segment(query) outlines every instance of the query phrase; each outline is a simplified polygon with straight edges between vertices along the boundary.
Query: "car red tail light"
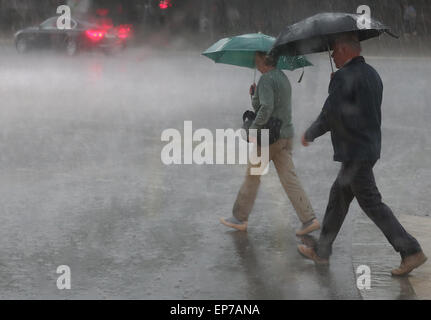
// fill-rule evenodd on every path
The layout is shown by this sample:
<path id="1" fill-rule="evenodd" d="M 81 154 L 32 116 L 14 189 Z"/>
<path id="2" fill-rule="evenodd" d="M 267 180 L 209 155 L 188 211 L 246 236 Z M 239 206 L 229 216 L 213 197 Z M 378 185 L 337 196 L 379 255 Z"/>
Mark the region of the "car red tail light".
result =
<path id="1" fill-rule="evenodd" d="M 87 30 L 86 33 L 87 37 L 92 40 L 94 41 L 98 41 L 102 39 L 103 39 L 104 35 L 105 37 L 106 31 L 102 30 Z"/>
<path id="2" fill-rule="evenodd" d="M 159 4 L 159 8 L 163 10 L 167 9 L 172 6 L 171 0 L 160 0 Z"/>
<path id="3" fill-rule="evenodd" d="M 131 34 L 132 30 L 130 25 L 121 25 L 117 27 L 117 33 L 119 38 L 124 39 L 129 38 Z"/>

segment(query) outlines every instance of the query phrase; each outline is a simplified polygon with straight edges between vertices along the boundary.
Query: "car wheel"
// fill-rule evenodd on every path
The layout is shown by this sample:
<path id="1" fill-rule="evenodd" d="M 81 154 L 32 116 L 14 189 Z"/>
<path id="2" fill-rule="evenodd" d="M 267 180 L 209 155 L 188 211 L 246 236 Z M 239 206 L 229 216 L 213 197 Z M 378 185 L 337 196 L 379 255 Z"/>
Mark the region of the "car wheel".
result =
<path id="1" fill-rule="evenodd" d="M 76 55 L 78 51 L 78 44 L 76 40 L 74 39 L 68 39 L 66 43 L 66 51 L 67 55 L 72 56 Z"/>
<path id="2" fill-rule="evenodd" d="M 16 42 L 16 48 L 18 52 L 18 53 L 22 54 L 27 52 L 29 48 L 28 49 L 28 44 L 27 40 L 23 37 L 22 36 L 18 38 Z"/>

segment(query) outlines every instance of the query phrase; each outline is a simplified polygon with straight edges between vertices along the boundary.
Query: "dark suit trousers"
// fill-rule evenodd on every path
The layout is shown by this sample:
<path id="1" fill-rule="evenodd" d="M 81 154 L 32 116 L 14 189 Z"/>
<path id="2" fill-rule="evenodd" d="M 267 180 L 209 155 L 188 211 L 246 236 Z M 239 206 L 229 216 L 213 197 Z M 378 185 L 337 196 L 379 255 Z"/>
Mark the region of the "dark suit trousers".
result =
<path id="1" fill-rule="evenodd" d="M 361 208 L 383 233 L 387 239 L 397 252 L 403 257 L 419 252 L 421 248 L 417 240 L 408 233 L 399 222 L 389 207 L 382 202 L 381 195 L 376 185 L 373 170 L 375 162 L 343 162 L 339 173 L 331 189 L 329 200 L 322 226 L 321 234 L 316 249 L 318 255 L 323 258 L 329 258 L 332 251 L 332 245 L 343 223 L 350 205 L 355 196 Z"/>

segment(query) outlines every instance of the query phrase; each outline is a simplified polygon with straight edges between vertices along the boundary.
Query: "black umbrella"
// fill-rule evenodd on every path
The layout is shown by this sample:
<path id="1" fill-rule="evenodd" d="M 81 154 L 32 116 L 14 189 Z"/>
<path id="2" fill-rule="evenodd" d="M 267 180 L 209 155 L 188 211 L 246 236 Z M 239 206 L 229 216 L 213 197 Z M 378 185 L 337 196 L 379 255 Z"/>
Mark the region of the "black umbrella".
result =
<path id="1" fill-rule="evenodd" d="M 397 37 L 390 32 L 388 27 L 376 20 L 363 15 L 344 13 L 319 13 L 294 24 L 286 26 L 277 38 L 271 51 L 274 56 L 287 55 L 294 56 L 298 55 L 328 51 L 338 35 L 348 32 L 355 32 L 361 41 L 380 36 L 381 34 L 385 32 L 394 37 Z"/>

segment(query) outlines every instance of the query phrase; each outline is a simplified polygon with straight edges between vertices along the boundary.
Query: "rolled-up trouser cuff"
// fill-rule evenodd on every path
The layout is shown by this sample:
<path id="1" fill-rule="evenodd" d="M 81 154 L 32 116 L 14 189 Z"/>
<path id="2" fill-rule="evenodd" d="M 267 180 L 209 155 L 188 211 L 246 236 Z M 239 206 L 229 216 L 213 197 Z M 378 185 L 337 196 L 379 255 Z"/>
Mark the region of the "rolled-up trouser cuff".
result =
<path id="1" fill-rule="evenodd" d="M 316 218 L 314 215 L 315 214 L 313 214 L 310 219 L 305 222 L 303 222 L 303 225 L 306 226 L 312 223 Z"/>

